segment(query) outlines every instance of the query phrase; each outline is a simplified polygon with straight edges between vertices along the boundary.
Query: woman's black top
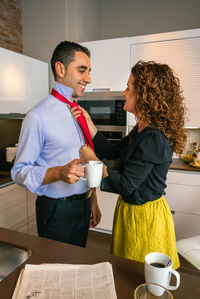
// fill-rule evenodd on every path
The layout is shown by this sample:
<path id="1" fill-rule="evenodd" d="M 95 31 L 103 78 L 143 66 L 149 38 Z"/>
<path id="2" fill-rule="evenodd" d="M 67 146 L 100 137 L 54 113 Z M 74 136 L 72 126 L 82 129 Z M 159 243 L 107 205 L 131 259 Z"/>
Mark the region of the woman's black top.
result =
<path id="1" fill-rule="evenodd" d="M 148 201 L 153 201 L 159 198 L 165 193 L 164 190 L 166 186 L 165 182 L 167 173 L 171 164 L 173 151 L 169 141 L 160 130 L 147 127 L 138 133 L 136 126 L 121 142 L 115 144 L 109 143 L 99 131 L 93 139 L 96 154 L 101 159 L 113 160 L 114 159 L 120 158 L 120 164 L 117 170 L 107 167 L 108 176 L 102 180 L 101 186 L 101 190 L 104 191 L 121 194 L 123 198 L 123 200 L 129 203 L 139 205 L 146 203 Z"/>

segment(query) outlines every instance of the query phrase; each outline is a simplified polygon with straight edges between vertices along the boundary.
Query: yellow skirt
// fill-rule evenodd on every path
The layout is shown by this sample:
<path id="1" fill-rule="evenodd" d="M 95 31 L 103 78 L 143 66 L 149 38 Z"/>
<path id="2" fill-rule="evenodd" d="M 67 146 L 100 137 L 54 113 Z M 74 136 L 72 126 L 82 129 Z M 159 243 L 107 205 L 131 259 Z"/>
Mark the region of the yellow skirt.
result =
<path id="1" fill-rule="evenodd" d="M 120 195 L 115 210 L 113 225 L 112 245 L 111 250 L 113 255 L 122 257 L 141 262 L 144 262 L 145 255 L 151 252 L 161 252 L 170 256 L 173 262 L 173 268 L 177 269 L 180 265 L 179 259 L 177 251 L 174 224 L 170 209 L 166 201 L 163 196 L 159 199 L 152 202 L 148 202 L 143 205 L 132 205 L 123 201 Z"/>

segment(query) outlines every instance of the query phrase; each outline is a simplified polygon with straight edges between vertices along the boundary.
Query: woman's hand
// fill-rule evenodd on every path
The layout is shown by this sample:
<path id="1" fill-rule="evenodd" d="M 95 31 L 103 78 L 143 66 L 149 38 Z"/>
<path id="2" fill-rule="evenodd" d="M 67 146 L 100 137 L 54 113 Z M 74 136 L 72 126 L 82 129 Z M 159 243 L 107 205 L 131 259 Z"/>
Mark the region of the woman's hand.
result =
<path id="1" fill-rule="evenodd" d="M 98 131 L 92 120 L 90 116 L 86 110 L 80 106 L 78 106 L 79 110 L 78 111 L 76 106 L 71 108 L 69 105 L 70 110 L 71 109 L 72 114 L 76 121 L 77 120 L 78 122 L 78 117 L 82 114 L 84 117 L 87 123 L 90 133 L 92 139 L 93 139 L 97 132 Z"/>
<path id="2" fill-rule="evenodd" d="M 79 154 L 82 160 L 83 159 L 87 161 L 92 160 L 99 160 L 95 154 L 94 152 L 89 145 L 85 145 L 83 146 L 82 146 L 79 152 Z"/>
<path id="3" fill-rule="evenodd" d="M 82 146 L 79 152 L 80 156 L 80 158 L 86 161 L 87 162 L 91 160 L 93 160 L 100 161 L 95 154 L 89 145 L 86 145 Z M 104 163 L 103 166 L 103 173 L 102 178 L 104 178 L 108 176 L 107 167 Z"/>
<path id="4" fill-rule="evenodd" d="M 77 120 L 78 116 L 79 117 L 82 113 L 87 122 L 88 123 L 92 121 L 90 116 L 86 110 L 80 106 L 78 104 L 78 108 L 81 110 L 77 110 L 77 107 L 75 106 L 71 108 L 69 107 L 71 110 L 71 112 L 74 118 Z"/>

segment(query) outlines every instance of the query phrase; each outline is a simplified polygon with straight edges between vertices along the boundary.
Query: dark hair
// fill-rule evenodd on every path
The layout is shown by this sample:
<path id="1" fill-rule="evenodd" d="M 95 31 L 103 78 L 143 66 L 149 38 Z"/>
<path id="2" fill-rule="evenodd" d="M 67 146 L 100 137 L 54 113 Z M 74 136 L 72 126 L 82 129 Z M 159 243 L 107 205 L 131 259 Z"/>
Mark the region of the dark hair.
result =
<path id="1" fill-rule="evenodd" d="M 75 52 L 81 52 L 85 53 L 89 58 L 90 56 L 90 51 L 85 47 L 81 46 L 81 45 L 74 42 L 66 41 L 62 41 L 62 42 L 58 44 L 53 53 L 51 60 L 51 68 L 55 79 L 57 78 L 57 74 L 55 68 L 55 63 L 58 61 L 64 64 L 65 68 L 69 67 L 68 66 L 74 59 Z"/>
<path id="2" fill-rule="evenodd" d="M 137 113 L 139 113 L 142 121 L 150 127 L 161 130 L 165 136 L 169 139 L 173 148 L 176 153 L 181 154 L 184 149 L 187 139 L 187 133 L 185 127 L 185 116 L 186 111 L 184 103 L 184 99 L 180 85 L 179 79 L 174 74 L 172 69 L 166 64 L 161 64 L 151 61 L 147 62 L 139 61 L 132 69 L 131 72 L 134 77 L 133 85 L 137 95 L 137 100 L 135 108 Z"/>

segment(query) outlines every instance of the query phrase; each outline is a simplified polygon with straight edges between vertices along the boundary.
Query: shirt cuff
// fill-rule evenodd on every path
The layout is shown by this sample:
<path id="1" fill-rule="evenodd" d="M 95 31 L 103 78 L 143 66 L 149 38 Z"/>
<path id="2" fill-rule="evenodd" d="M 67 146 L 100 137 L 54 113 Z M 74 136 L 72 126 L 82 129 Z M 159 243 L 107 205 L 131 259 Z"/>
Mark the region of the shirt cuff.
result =
<path id="1" fill-rule="evenodd" d="M 119 194 L 122 194 L 122 192 L 120 180 L 120 173 L 117 171 L 110 168 L 107 168 L 108 176 L 103 179 L 100 186 L 100 189 L 103 191 Z M 117 189 L 116 187 L 117 185 Z"/>
<path id="2" fill-rule="evenodd" d="M 33 168 L 35 169 L 30 170 L 27 175 L 24 181 L 24 185 L 33 193 L 37 193 L 38 188 L 41 186 L 46 172 L 47 170 L 47 168 L 37 166 Z"/>

